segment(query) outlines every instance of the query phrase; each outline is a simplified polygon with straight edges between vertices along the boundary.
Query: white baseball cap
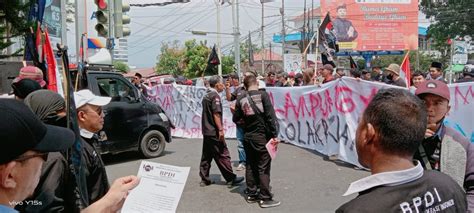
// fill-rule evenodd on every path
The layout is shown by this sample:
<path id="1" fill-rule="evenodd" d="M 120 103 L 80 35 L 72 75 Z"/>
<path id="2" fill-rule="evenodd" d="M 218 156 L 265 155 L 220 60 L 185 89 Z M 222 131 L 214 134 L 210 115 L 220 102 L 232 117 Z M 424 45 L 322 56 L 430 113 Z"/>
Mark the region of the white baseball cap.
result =
<path id="1" fill-rule="evenodd" d="M 90 90 L 86 89 L 75 92 L 74 91 L 74 96 L 76 108 L 79 108 L 87 104 L 98 106 L 104 106 L 110 103 L 111 99 L 110 97 L 106 97 L 98 96 L 94 95 Z"/>

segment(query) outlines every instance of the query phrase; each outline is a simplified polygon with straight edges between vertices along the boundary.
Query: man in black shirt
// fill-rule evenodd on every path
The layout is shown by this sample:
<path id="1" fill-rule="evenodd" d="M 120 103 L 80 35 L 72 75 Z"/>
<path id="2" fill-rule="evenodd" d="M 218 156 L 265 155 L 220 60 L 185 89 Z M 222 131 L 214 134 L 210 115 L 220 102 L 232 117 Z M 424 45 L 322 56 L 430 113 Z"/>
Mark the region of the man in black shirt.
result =
<path id="1" fill-rule="evenodd" d="M 361 119 L 356 132 L 356 146 L 359 163 L 371 170 L 372 175 L 351 184 L 345 195 L 356 193 L 360 194 L 356 198 L 338 208 L 335 212 L 466 212 L 466 200 L 464 192 L 456 182 L 445 174 L 435 171 L 424 171 L 420 161 L 413 161 L 413 156 L 424 137 L 427 121 L 427 112 L 421 100 L 406 90 L 392 88 L 380 90 L 368 105 Z"/>
<path id="2" fill-rule="evenodd" d="M 87 188 L 89 197 L 89 204 L 91 204 L 103 197 L 109 189 L 109 185 L 104 163 L 100 155 L 97 133 L 103 128 L 104 120 L 104 114 L 102 108 L 110 102 L 111 98 L 109 97 L 102 97 L 94 95 L 90 90 L 85 89 L 74 93 L 74 98 L 77 111 L 77 118 L 80 129 L 80 133 L 84 143 L 83 159 L 85 159 L 86 169 L 85 173 L 86 175 Z"/>
<path id="3" fill-rule="evenodd" d="M 243 119 L 244 123 L 244 148 L 246 152 L 247 158 L 246 180 L 247 186 L 246 192 L 247 196 L 247 202 L 252 203 L 258 201 L 261 208 L 273 207 L 280 205 L 279 201 L 273 200 L 273 195 L 270 191 L 270 178 L 271 158 L 265 146 L 270 139 L 277 141 L 277 126 L 275 113 L 268 94 L 264 91 L 259 91 L 258 85 L 256 77 L 252 75 L 247 75 L 244 80 L 244 85 L 248 90 L 247 94 L 238 97 L 232 121 L 236 122 Z"/>
<path id="4" fill-rule="evenodd" d="M 233 172 L 231 165 L 229 152 L 225 140 L 222 114 L 223 114 L 221 98 L 220 98 L 219 93 L 223 91 L 224 87 L 220 77 L 214 76 L 209 79 L 209 88 L 206 95 L 202 98 L 202 133 L 204 138 L 200 168 L 200 176 L 202 180 L 200 184 L 202 186 L 206 186 L 212 184 L 213 182 L 209 177 L 209 173 L 211 165 L 212 159 L 214 159 L 222 175 L 228 184 L 234 185 L 240 183 L 245 179 L 242 177 L 237 177 Z"/>

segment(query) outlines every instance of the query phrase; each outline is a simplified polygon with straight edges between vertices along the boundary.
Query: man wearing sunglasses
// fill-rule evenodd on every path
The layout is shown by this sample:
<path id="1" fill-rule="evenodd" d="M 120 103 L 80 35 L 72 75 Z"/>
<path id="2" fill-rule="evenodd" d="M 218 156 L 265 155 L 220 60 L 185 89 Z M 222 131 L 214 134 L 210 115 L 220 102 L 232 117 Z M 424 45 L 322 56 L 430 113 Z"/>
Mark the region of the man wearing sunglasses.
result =
<path id="1" fill-rule="evenodd" d="M 104 122 L 104 114 L 102 108 L 110 102 L 111 98 L 109 97 L 103 97 L 94 95 L 90 90 L 85 89 L 74 93 L 75 104 L 77 109 L 77 117 L 81 136 L 84 142 L 84 156 L 86 167 L 86 179 L 89 198 L 89 203 L 93 203 L 105 195 L 105 194 L 109 188 L 109 185 L 104 164 L 101 158 L 98 148 L 99 146 L 97 133 L 103 128 Z"/>

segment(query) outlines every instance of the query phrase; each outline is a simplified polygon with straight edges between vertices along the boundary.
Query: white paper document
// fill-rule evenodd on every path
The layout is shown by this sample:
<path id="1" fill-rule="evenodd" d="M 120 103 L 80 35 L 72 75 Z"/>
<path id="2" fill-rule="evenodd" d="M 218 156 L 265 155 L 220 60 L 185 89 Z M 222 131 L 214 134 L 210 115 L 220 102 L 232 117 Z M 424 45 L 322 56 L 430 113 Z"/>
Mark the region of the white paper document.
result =
<path id="1" fill-rule="evenodd" d="M 142 213 L 161 212 L 176 212 L 177 207 L 183 191 L 190 169 L 189 167 L 180 167 L 156 163 L 146 161 L 142 161 L 138 173 L 138 177 L 140 177 L 140 182 L 138 186 L 130 192 L 121 211 L 123 213 L 137 213 L 144 212 Z"/>

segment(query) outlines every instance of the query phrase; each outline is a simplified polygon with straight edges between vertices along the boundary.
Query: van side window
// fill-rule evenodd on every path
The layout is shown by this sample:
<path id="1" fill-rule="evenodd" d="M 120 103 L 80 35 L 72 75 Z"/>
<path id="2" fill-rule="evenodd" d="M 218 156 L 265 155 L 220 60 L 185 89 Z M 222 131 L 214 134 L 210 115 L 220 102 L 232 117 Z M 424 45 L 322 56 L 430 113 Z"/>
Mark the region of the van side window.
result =
<path id="1" fill-rule="evenodd" d="M 127 102 L 136 99 L 135 94 L 133 88 L 120 79 L 110 78 L 98 78 L 97 80 L 100 93 L 101 97 L 102 96 L 112 97 L 112 101 L 118 102 L 116 101 Z"/>

